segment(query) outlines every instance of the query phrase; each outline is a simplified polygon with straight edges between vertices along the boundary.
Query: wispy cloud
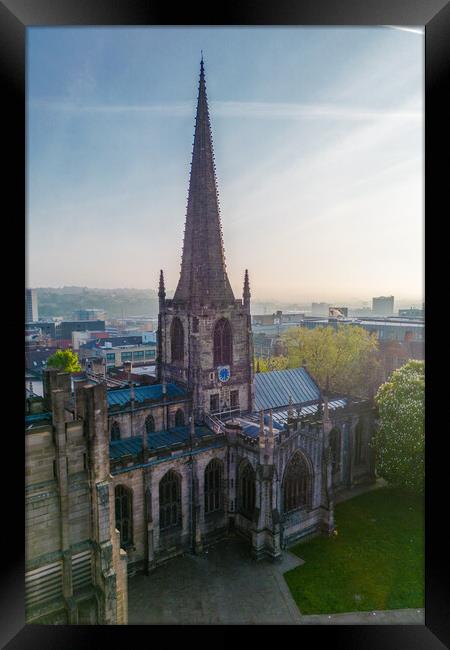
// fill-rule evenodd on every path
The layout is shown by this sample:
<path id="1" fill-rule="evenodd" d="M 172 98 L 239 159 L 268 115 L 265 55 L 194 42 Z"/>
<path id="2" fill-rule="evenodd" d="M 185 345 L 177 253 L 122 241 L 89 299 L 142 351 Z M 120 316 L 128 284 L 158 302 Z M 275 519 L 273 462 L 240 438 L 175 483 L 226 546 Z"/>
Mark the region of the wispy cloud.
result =
<path id="1" fill-rule="evenodd" d="M 418 110 L 375 110 L 362 107 L 327 104 L 309 104 L 270 102 L 251 102 L 217 101 L 210 103 L 210 110 L 216 116 L 230 118 L 246 118 L 291 120 L 312 119 L 366 120 L 387 119 L 416 120 L 422 118 L 422 112 Z M 44 100 L 31 100 L 31 108 L 51 110 L 79 114 L 145 114 L 157 114 L 172 117 L 185 117 L 192 116 L 193 107 L 191 102 L 170 102 L 162 104 L 82 104 L 71 102 Z"/>

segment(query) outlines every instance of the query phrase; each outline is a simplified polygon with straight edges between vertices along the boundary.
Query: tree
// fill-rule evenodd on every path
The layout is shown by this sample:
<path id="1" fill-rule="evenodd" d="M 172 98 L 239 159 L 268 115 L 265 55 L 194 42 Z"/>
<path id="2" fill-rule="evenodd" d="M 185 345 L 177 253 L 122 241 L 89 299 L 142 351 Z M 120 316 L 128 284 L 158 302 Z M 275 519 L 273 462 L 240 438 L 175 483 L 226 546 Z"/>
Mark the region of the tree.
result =
<path id="1" fill-rule="evenodd" d="M 267 359 L 261 357 L 255 358 L 254 365 L 256 372 L 266 372 L 274 370 L 283 370 L 288 368 L 288 361 L 287 357 L 283 356 L 274 356 Z"/>
<path id="2" fill-rule="evenodd" d="M 69 372 L 77 372 L 81 370 L 77 354 L 70 349 L 66 350 L 58 350 L 52 355 L 47 359 L 47 368 L 55 368 L 62 371 Z"/>
<path id="3" fill-rule="evenodd" d="M 336 329 L 330 326 L 324 327 L 320 326 L 311 330 L 306 328 L 294 328 L 287 330 L 283 336 L 288 352 L 288 367 L 293 368 L 298 367 L 305 363 L 321 388 L 325 388 L 328 379 L 330 390 L 363 397 L 369 394 L 376 375 L 378 364 L 377 357 L 378 343 L 375 335 L 358 326 L 348 325 L 338 325 Z"/>
<path id="4" fill-rule="evenodd" d="M 373 439 L 377 472 L 392 485 L 417 492 L 422 494 L 424 487 L 424 450 L 425 440 L 424 419 L 425 397 L 424 391 L 425 381 L 425 361 L 410 360 L 403 366 L 392 373 L 390 380 L 380 386 L 375 398 L 378 409 L 379 425 Z"/>

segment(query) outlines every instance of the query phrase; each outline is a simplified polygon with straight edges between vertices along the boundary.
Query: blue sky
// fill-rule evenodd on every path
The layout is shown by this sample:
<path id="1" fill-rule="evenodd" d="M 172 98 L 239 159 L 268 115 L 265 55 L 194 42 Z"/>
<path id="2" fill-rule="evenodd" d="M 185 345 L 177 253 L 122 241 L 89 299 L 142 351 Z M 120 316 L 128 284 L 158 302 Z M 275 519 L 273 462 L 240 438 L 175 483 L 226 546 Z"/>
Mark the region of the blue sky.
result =
<path id="1" fill-rule="evenodd" d="M 156 287 L 160 267 L 164 269 L 168 287 L 174 289 L 179 275 L 198 82 L 200 49 L 204 55 L 228 271 L 235 293 L 240 296 L 244 269 L 249 268 L 253 296 L 258 299 L 307 300 L 368 300 L 374 295 L 394 294 L 397 298 L 420 300 L 423 293 L 423 74 L 424 37 L 420 29 L 370 28 L 302 28 L 28 28 L 27 80 L 27 273 L 29 286 Z"/>

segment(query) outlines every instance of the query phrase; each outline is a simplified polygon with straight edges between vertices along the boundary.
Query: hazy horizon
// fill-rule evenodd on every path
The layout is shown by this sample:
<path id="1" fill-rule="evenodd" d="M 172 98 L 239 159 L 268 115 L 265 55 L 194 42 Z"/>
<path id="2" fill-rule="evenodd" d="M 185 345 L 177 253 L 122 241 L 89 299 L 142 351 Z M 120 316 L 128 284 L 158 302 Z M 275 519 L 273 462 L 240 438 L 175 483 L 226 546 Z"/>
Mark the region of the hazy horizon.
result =
<path id="1" fill-rule="evenodd" d="M 157 288 L 159 269 L 164 269 L 166 285 L 174 291 L 179 275 L 197 95 L 200 52 L 203 48 L 228 273 L 236 298 L 241 296 L 244 270 L 248 267 L 253 301 L 262 302 L 370 302 L 373 296 L 394 295 L 396 302 L 423 302 L 423 30 L 386 28 L 31 28 L 27 29 L 27 283 L 29 287 Z"/>
<path id="2" fill-rule="evenodd" d="M 293 305 L 298 304 L 306 304 L 314 302 L 322 302 L 337 306 L 339 301 L 333 297 L 320 299 L 304 297 L 301 296 L 296 298 L 283 300 L 276 296 L 271 295 L 265 296 L 256 295 L 252 297 L 251 303 L 256 303 L 289 304 Z M 70 285 L 60 285 L 52 286 L 48 285 L 39 287 L 28 287 L 34 289 L 56 289 L 73 288 L 86 289 L 94 291 L 133 291 L 152 292 L 157 295 L 157 287 L 105 287 Z M 383 295 L 387 296 L 392 294 L 384 293 L 377 296 L 363 297 L 349 296 L 345 298 L 341 298 L 342 306 L 360 306 L 364 304 L 371 307 L 372 298 Z M 424 302 L 424 297 L 394 296 L 394 305 L 401 303 L 410 303 L 420 308 Z M 167 295 L 170 299 L 175 291 L 175 287 L 171 288 L 169 287 L 165 289 Z M 240 297 L 240 291 L 234 291 L 236 297 Z"/>

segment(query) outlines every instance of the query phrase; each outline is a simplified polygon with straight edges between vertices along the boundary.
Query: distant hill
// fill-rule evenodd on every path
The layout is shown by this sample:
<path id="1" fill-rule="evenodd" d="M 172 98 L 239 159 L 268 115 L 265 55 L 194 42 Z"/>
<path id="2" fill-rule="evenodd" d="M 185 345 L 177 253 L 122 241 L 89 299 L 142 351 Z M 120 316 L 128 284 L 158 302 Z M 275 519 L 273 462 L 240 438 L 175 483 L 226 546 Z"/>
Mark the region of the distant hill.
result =
<path id="1" fill-rule="evenodd" d="M 73 286 L 58 288 L 37 288 L 39 318 L 47 318 L 60 316 L 66 319 L 71 319 L 75 310 L 83 308 L 96 308 L 105 310 L 108 318 L 115 318 L 139 316 L 156 317 L 158 313 L 158 299 L 156 291 L 151 289 L 101 289 Z"/>

